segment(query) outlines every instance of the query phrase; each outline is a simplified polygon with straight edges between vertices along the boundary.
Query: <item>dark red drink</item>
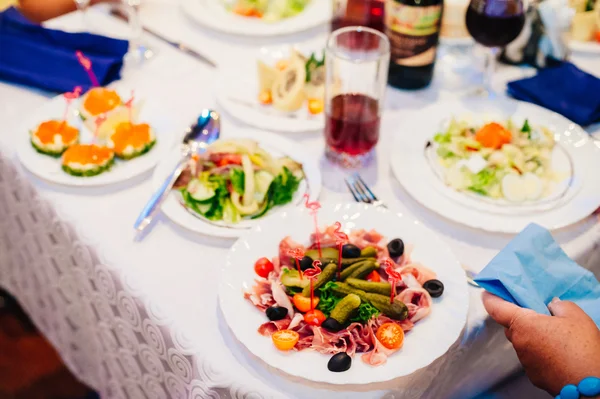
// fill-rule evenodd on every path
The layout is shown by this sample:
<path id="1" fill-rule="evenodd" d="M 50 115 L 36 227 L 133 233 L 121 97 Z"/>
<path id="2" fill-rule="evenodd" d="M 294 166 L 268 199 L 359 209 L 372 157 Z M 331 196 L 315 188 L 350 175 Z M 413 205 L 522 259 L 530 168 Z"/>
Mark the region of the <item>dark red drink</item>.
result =
<path id="1" fill-rule="evenodd" d="M 372 150 L 377 143 L 379 138 L 380 119 L 379 112 L 379 104 L 377 100 L 371 97 L 361 94 L 341 94 L 332 99 L 327 115 L 325 129 L 325 136 L 327 145 L 329 149 L 335 152 L 356 156 L 365 154 Z"/>
<path id="2" fill-rule="evenodd" d="M 333 0 L 333 17 L 331 25 L 331 32 L 341 28 L 351 26 L 366 26 L 384 33 L 384 0 Z"/>
<path id="3" fill-rule="evenodd" d="M 524 14 L 507 16 L 494 16 L 479 12 L 469 7 L 466 14 L 466 25 L 469 32 L 476 41 L 486 47 L 503 47 L 512 42 L 520 33 L 524 26 L 525 18 Z"/>

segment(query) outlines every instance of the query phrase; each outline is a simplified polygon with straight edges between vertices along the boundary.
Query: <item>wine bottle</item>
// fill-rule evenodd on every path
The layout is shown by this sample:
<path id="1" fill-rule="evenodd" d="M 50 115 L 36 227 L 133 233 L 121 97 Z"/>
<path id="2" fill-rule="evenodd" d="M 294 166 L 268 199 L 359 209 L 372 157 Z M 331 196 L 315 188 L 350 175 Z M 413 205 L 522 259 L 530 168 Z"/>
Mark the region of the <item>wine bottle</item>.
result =
<path id="1" fill-rule="evenodd" d="M 443 0 L 386 0 L 385 7 L 385 32 L 390 41 L 391 53 L 388 82 L 391 86 L 403 89 L 418 89 L 428 86 L 432 80 L 443 10 Z"/>

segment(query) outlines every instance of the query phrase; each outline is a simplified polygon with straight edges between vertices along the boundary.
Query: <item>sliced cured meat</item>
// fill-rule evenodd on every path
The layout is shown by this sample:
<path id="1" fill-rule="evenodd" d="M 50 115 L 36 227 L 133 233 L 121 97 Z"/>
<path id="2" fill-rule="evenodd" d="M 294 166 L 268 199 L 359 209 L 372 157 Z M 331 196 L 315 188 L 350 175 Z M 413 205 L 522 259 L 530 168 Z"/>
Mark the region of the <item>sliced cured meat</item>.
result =
<path id="1" fill-rule="evenodd" d="M 257 329 L 259 333 L 264 336 L 268 336 L 272 335 L 276 331 L 288 329 L 291 319 L 287 317 L 281 320 L 275 321 L 270 321 L 263 324 Z"/>
<path id="2" fill-rule="evenodd" d="M 288 252 L 290 250 L 299 248 L 303 250 L 307 250 L 303 245 L 296 242 L 288 236 L 280 242 L 279 247 L 279 258 L 281 266 L 292 266 L 292 260 Z"/>
<path id="3" fill-rule="evenodd" d="M 370 320 L 367 326 L 371 339 L 373 343 L 373 350 L 369 352 L 362 355 L 361 359 L 366 363 L 373 366 L 378 366 L 382 365 L 386 363 L 389 356 L 395 352 L 400 349 L 389 349 L 383 346 L 380 341 L 376 337 L 377 328 L 382 324 L 378 324 L 375 320 Z"/>
<path id="4" fill-rule="evenodd" d="M 411 263 L 398 270 L 401 275 L 408 273 L 413 275 L 417 281 L 421 286 L 427 281 L 436 278 L 437 276 L 435 272 L 419 263 Z"/>
<path id="5" fill-rule="evenodd" d="M 399 293 L 398 298 L 407 306 L 409 314 L 407 319 L 414 323 L 426 317 L 431 311 L 432 299 L 428 292 L 422 288 L 408 288 Z"/>
<path id="6" fill-rule="evenodd" d="M 285 292 L 283 287 L 279 281 L 276 280 L 271 282 L 271 291 L 274 299 L 278 306 L 286 308 L 288 311 L 288 315 L 291 319 L 294 315 L 294 309 L 289 297 Z"/>
<path id="7" fill-rule="evenodd" d="M 272 294 L 271 287 L 271 283 L 266 280 L 255 280 L 256 284 L 253 286 L 251 291 L 244 293 L 244 298 L 250 300 L 259 310 L 265 311 L 269 307 L 275 305 L 275 301 Z"/>

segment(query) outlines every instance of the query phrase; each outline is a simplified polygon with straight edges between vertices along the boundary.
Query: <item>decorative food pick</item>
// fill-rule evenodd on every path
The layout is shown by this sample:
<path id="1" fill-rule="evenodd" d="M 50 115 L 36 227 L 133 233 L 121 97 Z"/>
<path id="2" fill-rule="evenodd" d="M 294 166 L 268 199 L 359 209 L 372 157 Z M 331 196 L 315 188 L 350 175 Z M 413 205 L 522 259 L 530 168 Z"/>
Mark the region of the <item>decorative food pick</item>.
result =
<path id="1" fill-rule="evenodd" d="M 292 249 L 289 249 L 287 252 L 288 255 L 294 257 L 295 261 L 300 278 L 301 279 L 303 279 L 303 274 L 301 270 L 300 264 L 300 260 L 305 256 L 305 252 L 300 248 L 296 248 Z"/>
<path id="2" fill-rule="evenodd" d="M 129 121 L 130 125 L 133 125 L 133 118 L 132 111 L 134 99 L 135 99 L 134 90 L 132 90 L 130 99 L 128 100 L 124 103 L 125 107 L 127 107 L 128 111 Z"/>
<path id="3" fill-rule="evenodd" d="M 348 236 L 341 231 L 341 222 L 335 222 L 334 227 L 335 225 L 334 233 L 335 241 L 338 248 L 338 272 L 337 277 L 338 281 L 340 280 L 342 265 L 342 250 L 344 245 L 348 243 Z"/>
<path id="4" fill-rule="evenodd" d="M 313 268 L 309 268 L 304 272 L 305 276 L 309 279 L 310 283 L 310 309 L 313 310 L 314 308 L 314 291 L 313 280 L 319 276 L 323 270 L 319 267 L 322 265 L 321 261 L 317 260 L 316 259 L 313 263 Z"/>
<path id="5" fill-rule="evenodd" d="M 72 92 L 67 92 L 62 95 L 64 96 L 66 103 L 66 105 L 63 117 L 63 122 L 66 122 L 72 101 L 76 99 L 81 95 L 82 89 L 80 86 L 76 86 Z"/>
<path id="6" fill-rule="evenodd" d="M 319 257 L 322 257 L 322 252 L 319 233 L 317 214 L 319 209 L 321 208 L 321 204 L 317 201 L 310 202 L 310 198 L 308 194 L 304 194 L 305 202 L 305 207 L 310 210 L 310 214 L 313 216 L 313 220 L 315 229 L 315 233 L 316 241 L 319 253 Z"/>
<path id="7" fill-rule="evenodd" d="M 96 87 L 100 87 L 99 81 L 98 80 L 92 69 L 92 64 L 91 60 L 84 55 L 81 51 L 76 51 L 75 54 L 79 62 L 85 70 L 87 73 L 93 86 Z"/>
<path id="8" fill-rule="evenodd" d="M 94 137 L 94 142 L 95 142 L 98 136 L 99 130 L 102 124 L 106 121 L 107 117 L 106 114 L 100 114 L 94 121 L 95 126 Z"/>
<path id="9" fill-rule="evenodd" d="M 401 274 L 394 269 L 394 265 L 392 261 L 386 258 L 383 262 L 385 266 L 385 270 L 388 275 L 388 279 L 391 286 L 390 303 L 393 303 L 394 298 L 396 290 L 396 284 L 402 279 Z"/>

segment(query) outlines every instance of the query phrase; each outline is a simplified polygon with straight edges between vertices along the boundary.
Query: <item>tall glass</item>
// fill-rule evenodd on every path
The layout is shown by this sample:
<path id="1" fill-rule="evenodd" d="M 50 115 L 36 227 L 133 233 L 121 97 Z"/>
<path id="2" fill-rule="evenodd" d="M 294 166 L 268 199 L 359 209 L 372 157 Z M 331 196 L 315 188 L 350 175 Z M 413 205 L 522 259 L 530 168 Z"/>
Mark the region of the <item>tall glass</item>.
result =
<path id="1" fill-rule="evenodd" d="M 326 79 L 325 102 L 326 123 L 325 127 L 326 155 L 328 159 L 345 167 L 354 168 L 367 165 L 372 158 L 375 147 L 379 139 L 380 119 L 387 79 L 390 55 L 390 44 L 387 37 L 379 31 L 370 28 L 354 26 L 337 30 L 329 36 L 326 51 Z"/>
<path id="2" fill-rule="evenodd" d="M 488 94 L 493 94 L 492 83 L 492 79 L 496 64 L 497 55 L 501 49 L 517 38 L 524 26 L 525 20 L 524 9 L 522 0 L 471 0 L 466 15 L 466 25 L 469 32 L 476 42 L 488 48 L 485 73 L 482 92 Z"/>
<path id="3" fill-rule="evenodd" d="M 141 22 L 139 9 L 143 0 L 122 0 L 122 2 L 125 7 L 130 30 L 130 41 L 128 57 L 132 59 L 135 63 L 140 63 L 153 57 L 154 53 L 152 49 L 145 45 L 142 39 L 143 27 Z"/>

